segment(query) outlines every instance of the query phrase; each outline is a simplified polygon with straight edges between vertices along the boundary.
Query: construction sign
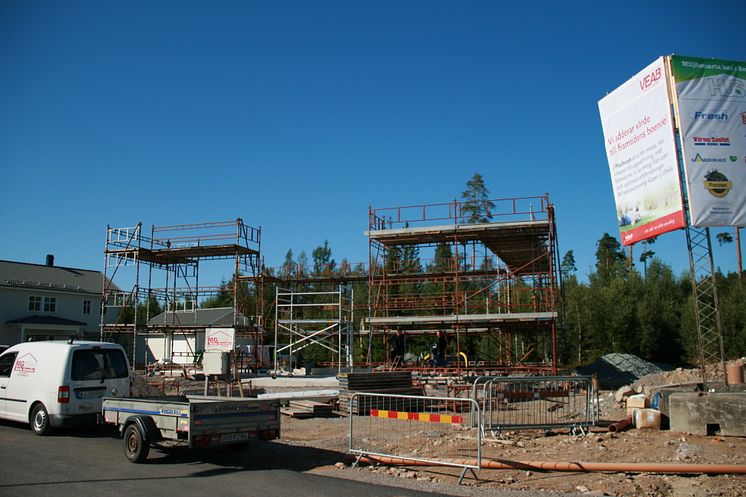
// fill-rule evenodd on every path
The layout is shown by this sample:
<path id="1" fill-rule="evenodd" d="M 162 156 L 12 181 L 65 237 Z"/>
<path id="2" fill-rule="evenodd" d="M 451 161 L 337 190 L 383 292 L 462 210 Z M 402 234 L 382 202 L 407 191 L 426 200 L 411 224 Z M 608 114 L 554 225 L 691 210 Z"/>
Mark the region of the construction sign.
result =
<path id="1" fill-rule="evenodd" d="M 630 245 L 685 226 L 682 196 L 673 122 L 667 84 L 665 59 L 661 57 L 598 102 L 604 135 L 606 151 L 615 199 L 618 224 L 623 245 Z"/>
<path id="2" fill-rule="evenodd" d="M 746 62 L 705 59 L 674 55 L 670 57 L 672 84 L 676 97 L 676 106 L 687 185 L 691 219 L 692 225 L 705 227 L 716 226 L 746 226 Z"/>

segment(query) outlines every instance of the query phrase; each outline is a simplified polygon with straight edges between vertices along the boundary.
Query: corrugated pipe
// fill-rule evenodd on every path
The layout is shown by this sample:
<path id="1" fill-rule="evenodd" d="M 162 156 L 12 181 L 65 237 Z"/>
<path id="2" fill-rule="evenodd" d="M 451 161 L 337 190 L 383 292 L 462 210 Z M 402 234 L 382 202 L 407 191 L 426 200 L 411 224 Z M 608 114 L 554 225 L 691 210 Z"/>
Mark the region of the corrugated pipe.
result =
<path id="1" fill-rule="evenodd" d="M 611 463 L 589 462 L 559 462 L 537 461 L 483 460 L 479 469 L 508 469 L 576 472 L 593 472 L 597 471 L 608 472 L 663 473 L 721 474 L 746 474 L 746 465 L 714 464 L 687 464 L 665 463 Z M 432 462 L 414 461 L 395 457 L 369 456 L 361 458 L 361 461 L 391 465 L 420 466 L 466 465 L 477 466 L 477 461 L 473 459 L 444 459 L 442 464 Z"/>
<path id="2" fill-rule="evenodd" d="M 608 427 L 608 431 L 612 433 L 620 432 L 630 426 L 633 422 L 633 416 L 629 416 L 624 419 L 611 424 Z"/>

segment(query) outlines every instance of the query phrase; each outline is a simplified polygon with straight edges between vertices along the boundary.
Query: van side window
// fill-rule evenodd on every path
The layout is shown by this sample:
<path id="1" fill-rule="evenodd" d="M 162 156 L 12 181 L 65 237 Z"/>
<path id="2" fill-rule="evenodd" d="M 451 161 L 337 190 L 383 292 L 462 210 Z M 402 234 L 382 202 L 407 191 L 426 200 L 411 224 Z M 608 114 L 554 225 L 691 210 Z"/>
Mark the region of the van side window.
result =
<path id="1" fill-rule="evenodd" d="M 116 349 L 85 349 L 74 351 L 73 356 L 71 376 L 73 380 L 100 380 L 116 378 L 123 378 L 128 376 L 126 361 L 121 351 Z"/>
<path id="2" fill-rule="evenodd" d="M 0 357 L 0 377 L 10 377 L 15 360 L 17 356 L 17 351 L 12 353 L 6 354 Z"/>

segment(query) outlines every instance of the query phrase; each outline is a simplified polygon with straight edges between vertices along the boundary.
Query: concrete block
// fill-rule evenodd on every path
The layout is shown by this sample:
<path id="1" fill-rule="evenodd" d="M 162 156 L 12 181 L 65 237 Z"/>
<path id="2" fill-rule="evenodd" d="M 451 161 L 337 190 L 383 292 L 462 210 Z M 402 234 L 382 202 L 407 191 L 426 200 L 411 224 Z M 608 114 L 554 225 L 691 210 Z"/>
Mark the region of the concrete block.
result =
<path id="1" fill-rule="evenodd" d="M 684 385 L 676 387 L 656 387 L 651 389 L 649 398 L 654 399 L 658 393 L 659 394 L 658 401 L 658 405 L 657 409 L 666 416 L 669 416 L 669 398 L 672 394 L 679 393 L 692 393 L 701 391 L 696 384 L 692 385 Z"/>
<path id="2" fill-rule="evenodd" d="M 670 427 L 671 431 L 692 433 L 697 435 L 746 436 L 746 418 L 744 414 L 746 410 L 746 394 L 739 392 L 705 393 L 672 393 L 669 397 L 669 407 Z"/>

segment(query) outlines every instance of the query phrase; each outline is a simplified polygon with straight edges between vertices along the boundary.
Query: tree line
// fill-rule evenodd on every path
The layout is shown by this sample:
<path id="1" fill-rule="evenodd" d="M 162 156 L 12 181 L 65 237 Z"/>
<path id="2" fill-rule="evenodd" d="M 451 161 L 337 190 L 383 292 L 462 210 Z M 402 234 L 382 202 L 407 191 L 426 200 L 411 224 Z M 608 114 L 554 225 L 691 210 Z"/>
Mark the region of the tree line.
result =
<path id="1" fill-rule="evenodd" d="M 639 260 L 645 265 L 642 274 L 633 266 L 615 237 L 605 232 L 596 244 L 596 264 L 587 281 L 577 279 L 573 250 L 565 252 L 560 268 L 563 278 L 563 299 L 560 341 L 561 359 L 564 364 L 580 364 L 590 362 L 602 355 L 613 352 L 634 354 L 646 360 L 673 364 L 696 363 L 698 354 L 696 318 L 691 274 L 687 272 L 678 275 L 650 249 L 653 242 L 648 242 Z M 737 272 L 724 274 L 718 270 L 715 275 L 725 352 L 729 359 L 746 355 L 746 292 Z"/>

